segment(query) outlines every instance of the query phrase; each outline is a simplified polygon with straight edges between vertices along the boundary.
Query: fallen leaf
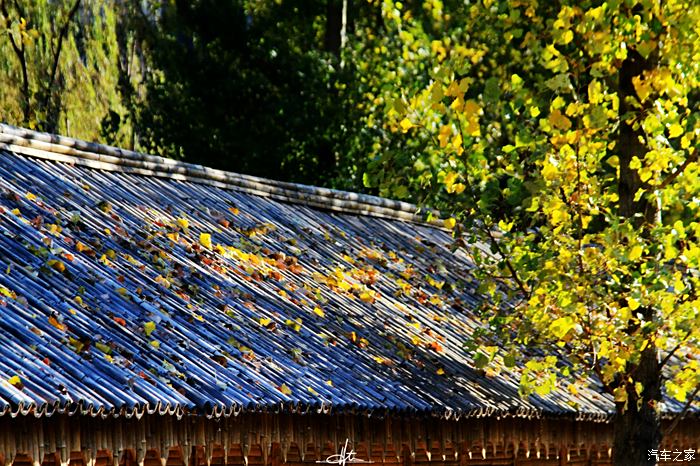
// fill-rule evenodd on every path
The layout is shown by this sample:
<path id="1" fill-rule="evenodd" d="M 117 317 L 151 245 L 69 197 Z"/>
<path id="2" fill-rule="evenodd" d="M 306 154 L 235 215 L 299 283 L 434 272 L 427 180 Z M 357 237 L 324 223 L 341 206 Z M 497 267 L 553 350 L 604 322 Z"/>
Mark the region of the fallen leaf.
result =
<path id="1" fill-rule="evenodd" d="M 284 383 L 276 388 L 284 394 L 289 396 L 290 395 L 292 394 L 292 390 L 285 384 Z"/>
<path id="2" fill-rule="evenodd" d="M 201 233 L 199 239 L 200 244 L 205 247 L 209 249 L 213 249 L 212 248 L 211 234 L 207 233 Z"/>
<path id="3" fill-rule="evenodd" d="M 48 318 L 49 323 L 56 328 L 62 331 L 66 331 L 67 327 L 62 323 L 54 316 L 53 315 Z"/>
<path id="4" fill-rule="evenodd" d="M 153 321 L 149 321 L 144 324 L 144 329 L 146 336 L 150 336 L 153 331 L 155 330 L 156 326 L 156 325 Z"/>

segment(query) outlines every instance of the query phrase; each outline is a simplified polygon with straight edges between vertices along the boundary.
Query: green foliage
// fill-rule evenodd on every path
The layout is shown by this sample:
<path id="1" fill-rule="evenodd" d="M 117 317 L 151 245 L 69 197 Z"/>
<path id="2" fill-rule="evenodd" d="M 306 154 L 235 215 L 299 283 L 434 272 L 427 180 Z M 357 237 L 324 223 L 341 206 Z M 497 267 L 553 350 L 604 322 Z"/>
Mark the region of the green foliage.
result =
<path id="1" fill-rule="evenodd" d="M 233 171 L 304 182 L 330 184 L 340 163 L 337 147 L 343 136 L 341 121 L 345 115 L 339 63 L 335 56 L 323 49 L 325 2 L 232 2 L 196 1 L 164 5 L 150 35 L 154 72 L 149 75 L 147 83 L 148 102 L 141 108 L 139 121 L 141 141 L 148 150 L 166 155 Z"/>
<path id="2" fill-rule="evenodd" d="M 619 413 L 657 412 L 662 389 L 682 403 L 691 402 L 700 385 L 699 347 L 700 225 L 697 221 L 700 184 L 697 153 L 700 38 L 693 20 L 699 5 L 676 2 L 582 2 L 488 1 L 449 8 L 435 0 L 402 11 L 398 2 L 385 1 L 382 8 L 393 40 L 403 42 L 403 58 L 416 56 L 396 74 L 420 76 L 399 91 L 388 89 L 377 104 L 376 120 L 391 141 L 375 152 L 365 181 L 389 196 L 398 190 L 462 220 L 454 225 L 458 245 L 465 247 L 480 267 L 484 290 L 491 290 L 494 305 L 484 311 L 493 324 L 491 338 L 540 349 L 541 356 L 521 361 L 523 394 L 542 394 L 563 383 L 581 384 L 594 375 L 617 402 Z M 475 235 L 490 247 L 490 252 L 470 245 Z M 426 13 L 442 6 L 439 16 L 426 19 Z M 443 21 L 443 28 L 430 28 L 431 22 Z"/>
<path id="3" fill-rule="evenodd" d="M 117 40 L 117 16 L 112 2 L 91 2 L 71 0 L 55 1 L 38 0 L 29 2 L 2 0 L 0 4 L 0 54 L 6 58 L 0 65 L 0 120 L 42 130 L 79 136 L 88 139 L 97 139 L 104 120 L 111 112 L 116 115 L 126 114 L 118 88 L 120 56 Z M 123 138 L 115 138 L 120 142 L 125 142 Z"/>

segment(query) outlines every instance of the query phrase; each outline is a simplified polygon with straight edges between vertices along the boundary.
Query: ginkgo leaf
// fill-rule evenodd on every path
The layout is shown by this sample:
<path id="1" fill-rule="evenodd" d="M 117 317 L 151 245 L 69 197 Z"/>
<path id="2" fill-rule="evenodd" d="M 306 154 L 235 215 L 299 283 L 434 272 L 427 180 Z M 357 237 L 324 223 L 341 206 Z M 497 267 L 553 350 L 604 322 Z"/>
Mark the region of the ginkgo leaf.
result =
<path id="1" fill-rule="evenodd" d="M 212 248 L 211 234 L 207 233 L 201 233 L 199 239 L 200 244 L 205 247 L 209 249 L 213 249 Z"/>
<path id="2" fill-rule="evenodd" d="M 402 132 L 406 133 L 409 130 L 414 127 L 413 123 L 407 118 L 404 118 L 399 124 L 402 130 Z"/>
<path id="3" fill-rule="evenodd" d="M 681 135 L 684 131 L 683 127 L 679 124 L 677 123 L 673 123 L 669 129 L 669 137 L 674 138 L 675 138 Z"/>
<path id="4" fill-rule="evenodd" d="M 66 267 L 65 265 L 62 261 L 53 259 L 54 260 L 51 260 L 47 261 L 46 265 L 62 273 L 66 271 Z"/>
<path id="5" fill-rule="evenodd" d="M 54 316 L 52 314 L 48 319 L 49 323 L 56 328 L 62 331 L 66 331 L 67 327 Z"/>
<path id="6" fill-rule="evenodd" d="M 112 349 L 111 347 L 103 343 L 99 342 L 97 342 L 96 344 L 95 342 L 95 347 L 104 353 L 107 354 L 111 353 Z"/>
<path id="7" fill-rule="evenodd" d="M 16 389 L 21 390 L 24 388 L 24 384 L 22 383 L 21 379 L 18 375 L 14 375 L 7 380 L 8 383 L 16 388 Z"/>
<path id="8" fill-rule="evenodd" d="M 149 321 L 144 324 L 144 331 L 146 335 L 146 336 L 150 336 L 152 332 L 156 329 L 156 325 L 155 322 L 151 321 Z"/>
<path id="9" fill-rule="evenodd" d="M 183 229 L 188 229 L 189 227 L 189 222 L 187 219 L 183 218 L 178 218 L 177 221 L 176 220 L 178 226 Z"/>
<path id="10" fill-rule="evenodd" d="M 284 383 L 277 387 L 277 388 L 280 392 L 288 396 L 292 394 L 292 390 Z"/>
<path id="11" fill-rule="evenodd" d="M 320 317 L 322 318 L 326 317 L 325 316 L 324 310 L 317 306 L 315 308 L 314 306 L 313 312 Z"/>
<path id="12" fill-rule="evenodd" d="M 259 324 L 262 326 L 268 326 L 272 321 L 272 319 L 268 318 L 259 318 Z"/>
<path id="13" fill-rule="evenodd" d="M 320 394 L 312 387 L 310 386 L 307 386 L 307 389 L 312 395 L 317 396 Z"/>

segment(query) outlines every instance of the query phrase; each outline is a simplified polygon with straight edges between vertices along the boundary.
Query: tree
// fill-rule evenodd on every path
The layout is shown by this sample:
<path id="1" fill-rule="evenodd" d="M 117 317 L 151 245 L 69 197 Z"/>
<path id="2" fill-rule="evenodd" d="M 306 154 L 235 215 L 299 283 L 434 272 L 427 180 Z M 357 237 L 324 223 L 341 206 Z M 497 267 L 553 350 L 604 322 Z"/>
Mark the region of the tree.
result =
<path id="1" fill-rule="evenodd" d="M 420 89 L 384 95 L 374 115 L 394 147 L 412 149 L 406 154 L 394 149 L 370 161 L 367 179 L 384 193 L 400 192 L 453 215 L 444 223 L 455 231 L 456 246 L 465 248 L 479 266 L 484 290 L 493 297 L 482 313 L 490 328 L 488 339 L 504 342 L 504 350 L 495 356 L 479 350 L 479 341 L 469 342 L 478 365 L 493 364 L 520 369 L 522 395 L 543 394 L 560 385 L 575 393 L 580 385 L 596 378 L 616 405 L 614 452 L 615 465 L 654 464 L 647 451 L 658 446 L 664 434 L 660 419 L 664 395 L 683 403 L 682 416 L 695 401 L 700 387 L 699 347 L 700 225 L 698 219 L 700 188 L 698 98 L 700 40 L 695 22 L 700 5 L 676 1 L 542 2 L 519 0 L 454 5 L 433 0 L 409 7 L 387 0 L 381 4 L 388 34 L 418 55 L 402 73 L 419 73 L 427 84 Z M 518 347 L 538 348 L 525 360 L 519 360 Z M 486 242 L 490 252 L 474 246 L 477 241 Z M 434 25 L 442 22 L 442 34 Z"/>
<path id="2" fill-rule="evenodd" d="M 43 0 L 28 2 L 13 0 L 0 0 L 0 54 L 6 58 L 0 65 L 0 117 L 3 121 L 51 132 L 58 132 L 93 140 L 98 138 L 104 120 L 111 112 L 118 115 L 125 113 L 117 84 L 119 77 L 118 68 L 120 53 L 115 34 L 116 17 L 113 2 L 87 2 L 80 0 L 47 1 Z"/>
<path id="3" fill-rule="evenodd" d="M 319 184 L 332 184 L 347 159 L 339 149 L 343 142 L 347 102 L 342 95 L 345 72 L 340 67 L 340 47 L 346 30 L 347 2 L 331 0 L 274 2 L 265 0 L 233 1 L 200 0 L 196 1 L 177 1 L 162 5 L 152 20 L 148 42 L 152 52 L 152 69 L 147 79 L 147 97 L 139 111 L 140 141 L 149 151 L 229 170 L 291 181 Z"/>

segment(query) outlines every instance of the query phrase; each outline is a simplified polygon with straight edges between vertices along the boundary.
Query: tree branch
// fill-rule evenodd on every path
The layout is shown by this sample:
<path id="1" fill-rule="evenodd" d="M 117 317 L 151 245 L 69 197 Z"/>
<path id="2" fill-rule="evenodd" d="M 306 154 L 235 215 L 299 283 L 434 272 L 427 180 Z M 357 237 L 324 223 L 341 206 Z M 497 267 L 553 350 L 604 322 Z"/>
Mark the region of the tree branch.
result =
<path id="1" fill-rule="evenodd" d="M 663 436 L 666 438 L 673 430 L 679 423 L 687 412 L 692 404 L 695 400 L 695 398 L 700 390 L 700 384 L 693 392 L 689 397 L 687 402 L 684 406 L 680 413 L 676 416 L 671 424 L 664 432 Z"/>
<path id="2" fill-rule="evenodd" d="M 68 29 L 72 20 L 76 13 L 80 4 L 81 0 L 76 0 L 69 13 L 67 18 L 60 31 L 57 44 L 57 48 L 54 54 L 52 68 L 46 90 L 46 94 L 44 100 L 43 107 L 47 112 L 50 104 L 51 91 L 55 82 L 63 42 L 68 32 Z"/>
<path id="3" fill-rule="evenodd" d="M 661 184 L 659 185 L 658 189 L 663 189 L 676 179 L 679 175 L 683 173 L 686 168 L 692 163 L 697 161 L 697 152 L 692 153 L 688 155 L 688 156 L 681 166 L 676 169 L 676 170 L 663 180 Z"/>
<path id="4" fill-rule="evenodd" d="M 29 91 L 29 84 L 26 59 L 24 51 L 24 47 L 20 40 L 20 45 L 18 45 L 11 31 L 11 23 L 5 0 L 0 0 L 0 11 L 5 18 L 5 25 L 8 30 L 8 34 L 11 45 L 14 52 L 20 62 L 22 73 L 22 93 L 24 98 L 23 109 L 23 123 L 28 124 L 31 111 Z M 17 6 L 21 16 L 21 11 L 18 6 Z"/>
<path id="5" fill-rule="evenodd" d="M 675 353 L 682 345 L 685 342 L 692 332 L 688 331 L 683 339 L 666 355 L 660 363 L 660 369 L 662 369 L 668 362 Z"/>

